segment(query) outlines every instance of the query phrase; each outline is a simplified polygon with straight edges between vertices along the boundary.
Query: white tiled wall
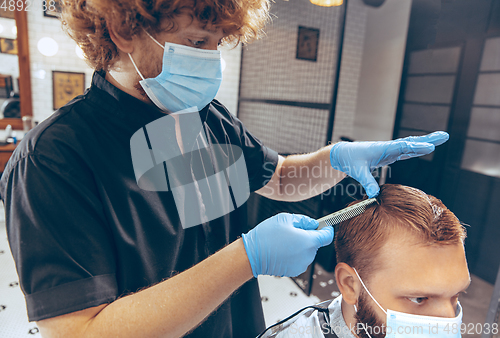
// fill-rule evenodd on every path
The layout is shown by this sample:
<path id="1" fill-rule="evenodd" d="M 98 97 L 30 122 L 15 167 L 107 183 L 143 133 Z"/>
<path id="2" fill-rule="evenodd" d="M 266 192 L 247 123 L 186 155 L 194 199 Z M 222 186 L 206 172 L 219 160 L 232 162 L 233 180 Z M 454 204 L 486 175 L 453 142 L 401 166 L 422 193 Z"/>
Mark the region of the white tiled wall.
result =
<path id="1" fill-rule="evenodd" d="M 357 99 L 363 56 L 363 50 L 365 37 L 368 8 L 361 0 L 350 0 L 348 3 L 348 9 L 345 27 L 343 49 L 340 74 L 338 95 L 333 129 L 332 142 L 338 142 L 341 136 L 350 136 L 353 130 Z"/>
<path id="2" fill-rule="evenodd" d="M 243 76 L 241 86 L 241 97 L 248 98 L 266 99 L 323 103 L 331 102 L 333 80 L 336 68 L 338 25 L 338 21 L 341 11 L 339 7 L 321 7 L 311 4 L 309 0 L 297 0 L 289 1 L 277 0 L 272 4 L 271 11 L 274 20 L 266 27 L 266 36 L 262 39 L 244 47 Z M 298 31 L 299 26 L 314 28 L 320 31 L 316 62 L 307 60 L 296 59 Z"/>
<path id="3" fill-rule="evenodd" d="M 32 89 L 33 113 L 35 121 L 40 121 L 48 117 L 54 112 L 53 108 L 52 91 L 52 71 L 61 71 L 82 72 L 86 73 L 85 84 L 87 88 L 90 84 L 93 71 L 82 59 L 78 58 L 75 52 L 76 43 L 68 36 L 62 30 L 60 21 L 56 18 L 44 17 L 42 9 L 33 8 L 28 14 L 29 49 L 30 51 L 31 73 Z M 59 49 L 55 56 L 49 57 L 42 55 L 38 50 L 37 46 L 38 42 L 42 37 L 50 37 L 58 43 Z"/>
<path id="4" fill-rule="evenodd" d="M 241 54 L 241 44 L 240 44 L 234 48 L 228 47 L 220 47 L 222 57 L 225 62 L 225 68 L 223 72 L 223 80 L 220 88 L 216 96 L 216 99 L 226 106 L 232 114 L 237 115 L 238 99 L 240 76 Z"/>
<path id="5" fill-rule="evenodd" d="M 382 7 L 376 8 L 369 8 L 364 45 L 362 65 L 359 83 L 355 117 L 352 138 L 359 141 L 374 140 L 387 140 L 392 139 L 398 100 L 400 84 L 406 46 L 407 32 L 412 0 L 386 0 Z"/>
<path id="6" fill-rule="evenodd" d="M 344 36 L 339 87 L 331 142 L 337 142 L 342 135 L 359 140 L 391 138 L 397 102 L 406 41 L 406 35 L 411 0 L 387 0 L 380 8 L 366 6 L 362 0 L 349 0 Z M 314 102 L 314 103 L 331 103 L 337 60 L 338 35 L 342 18 L 341 7 L 324 8 L 312 5 L 308 0 L 285 1 L 277 0 L 270 11 L 277 16 L 267 28 L 267 37 L 245 48 L 243 55 L 241 98 L 251 99 Z M 301 142 L 304 138 L 289 144 L 286 149 L 269 139 L 287 137 L 276 129 L 277 135 L 268 136 L 270 127 L 263 125 L 259 126 L 254 122 L 259 118 L 270 123 L 278 118 L 271 107 L 260 107 L 265 111 L 249 110 L 249 104 L 240 105 L 242 119 L 254 134 L 263 140 L 268 140 L 268 146 L 282 152 L 293 152 L 312 151 L 325 144 L 321 142 Z M 320 34 L 317 63 L 295 59 L 298 25 L 319 28 Z M 309 108 L 301 108 L 301 113 L 305 118 L 302 124 L 296 125 L 288 133 L 307 136 L 304 128 L 314 117 Z M 326 110 L 320 118 L 322 125 L 330 112 Z M 328 128 L 315 131 L 326 135 Z"/>
<path id="7" fill-rule="evenodd" d="M 266 28 L 266 37 L 243 48 L 243 59 L 242 63 L 240 103 L 238 115 L 249 130 L 269 147 L 283 154 L 311 152 L 325 145 L 329 111 L 328 106 L 331 102 L 338 55 L 339 24 L 342 14 L 342 7 L 321 7 L 314 5 L 308 0 L 298 0 L 290 1 L 276 0 L 271 6 L 272 21 Z M 316 61 L 296 58 L 297 50 L 299 26 L 319 30 Z M 252 102 L 252 100 L 264 100 L 287 101 L 288 105 L 276 104 L 272 102 Z M 293 106 L 294 102 L 303 102 L 314 105 L 309 108 Z"/>
<path id="8" fill-rule="evenodd" d="M 309 0 L 300 0 L 288 1 L 278 0 L 272 4 L 271 12 L 276 16 L 266 30 L 267 34 L 263 39 L 244 48 L 242 69 L 241 98 L 250 99 L 316 103 L 327 105 L 331 103 L 337 65 L 339 37 L 343 15 L 343 7 L 322 7 L 311 4 Z M 283 123 L 271 105 L 263 106 L 256 110 L 250 104 L 242 103 L 239 112 L 242 120 L 256 136 L 265 141 L 268 146 L 279 152 L 294 153 L 313 151 L 325 145 L 329 110 L 323 108 L 321 114 L 317 114 L 317 109 L 305 108 L 298 108 L 303 119 L 281 134 L 278 126 L 258 125 L 254 122 L 260 119 L 270 124 L 274 120 Z M 361 0 L 349 0 L 343 48 L 342 66 L 334 125 L 333 142 L 343 135 L 350 136 L 353 129 L 362 60 L 368 8 Z M 317 62 L 296 59 L 298 26 L 304 26 L 320 29 Z M 315 119 L 320 122 L 323 128 L 314 130 L 323 137 L 311 137 L 307 132 L 307 126 Z M 285 146 L 270 139 L 285 139 L 288 134 L 302 136 Z M 293 110 L 288 106 L 283 106 L 283 118 L 289 118 L 291 114 L 287 112 Z M 275 128 L 273 136 L 269 137 L 270 128 Z"/>
<path id="9" fill-rule="evenodd" d="M 328 111 L 320 109 L 310 109 L 281 105 L 256 102 L 242 102 L 239 110 L 253 113 L 245 113 L 243 121 L 246 127 L 260 139 L 264 144 L 276 151 L 283 154 L 300 153 L 305 153 L 313 151 L 324 145 L 326 140 L 326 126 L 328 122 Z"/>

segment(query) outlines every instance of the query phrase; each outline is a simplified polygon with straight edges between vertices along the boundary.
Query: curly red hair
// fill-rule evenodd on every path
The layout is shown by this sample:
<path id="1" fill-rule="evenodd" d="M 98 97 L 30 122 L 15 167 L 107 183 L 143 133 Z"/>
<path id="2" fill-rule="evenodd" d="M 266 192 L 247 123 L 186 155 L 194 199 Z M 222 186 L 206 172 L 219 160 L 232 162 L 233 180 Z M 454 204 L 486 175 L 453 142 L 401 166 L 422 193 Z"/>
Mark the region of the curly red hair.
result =
<path id="1" fill-rule="evenodd" d="M 164 19 L 173 19 L 182 12 L 188 10 L 192 16 L 205 25 L 212 25 L 222 29 L 225 35 L 223 43 L 248 43 L 261 37 L 263 33 L 263 29 L 269 18 L 270 0 L 140 0 L 62 0 L 61 4 L 63 9 L 61 18 L 64 30 L 74 39 L 84 52 L 87 61 L 91 67 L 97 70 L 109 70 L 115 62 L 118 55 L 118 50 L 110 38 L 105 17 L 112 17 L 114 21 L 123 23 L 117 32 L 124 37 L 129 37 L 142 33 L 142 28 L 155 34 L 166 29 L 159 28 Z M 176 30 L 175 23 L 170 20 L 171 24 L 167 30 Z"/>

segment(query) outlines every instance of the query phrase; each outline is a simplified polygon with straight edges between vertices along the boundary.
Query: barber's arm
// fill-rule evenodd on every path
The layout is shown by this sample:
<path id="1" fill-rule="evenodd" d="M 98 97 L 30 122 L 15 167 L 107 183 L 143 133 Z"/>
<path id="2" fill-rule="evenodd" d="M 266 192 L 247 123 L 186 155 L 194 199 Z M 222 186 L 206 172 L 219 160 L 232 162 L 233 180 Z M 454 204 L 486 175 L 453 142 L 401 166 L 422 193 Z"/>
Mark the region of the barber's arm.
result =
<path id="1" fill-rule="evenodd" d="M 132 337 L 180 337 L 195 327 L 212 312 L 233 292 L 252 277 L 252 270 L 246 254 L 242 239 L 238 240 L 191 268 L 171 278 L 146 289 L 119 299 L 111 303 L 60 316 L 36 322 L 44 338 L 68 337 L 119 337 L 123 338 Z"/>
<path id="2" fill-rule="evenodd" d="M 369 198 L 378 195 L 379 186 L 370 172 L 376 168 L 391 164 L 396 161 L 425 155 L 434 151 L 435 147 L 447 141 L 450 136 L 445 132 L 435 132 L 424 136 L 403 138 L 392 141 L 368 142 L 342 142 L 327 146 L 313 153 L 300 155 L 292 155 L 285 158 L 281 156 L 277 167 L 272 177 L 266 185 L 257 191 L 260 195 L 276 200 L 291 201 L 298 201 L 310 198 L 323 192 L 335 185 L 348 174 L 362 184 Z"/>
<path id="3" fill-rule="evenodd" d="M 329 145 L 313 153 L 287 156 L 286 158 L 280 155 L 278 164 L 272 177 L 264 187 L 256 191 L 260 195 L 276 200 L 292 202 L 304 200 L 317 195 L 327 190 L 342 180 L 347 174 L 333 168 L 330 163 L 329 156 L 332 145 Z"/>
<path id="4" fill-rule="evenodd" d="M 253 276 L 263 275 L 296 276 L 303 272 L 313 261 L 319 247 L 332 243 L 334 233 L 332 227 L 326 227 L 316 232 L 317 221 L 306 216 L 281 213 L 264 221 L 237 240 L 188 270 L 156 285 L 119 299 L 111 303 L 56 317 L 39 321 L 37 324 L 44 338 L 72 337 L 76 338 L 99 337 L 141 337 L 145 338 L 162 336 L 180 337 L 195 328 L 233 292 Z"/>

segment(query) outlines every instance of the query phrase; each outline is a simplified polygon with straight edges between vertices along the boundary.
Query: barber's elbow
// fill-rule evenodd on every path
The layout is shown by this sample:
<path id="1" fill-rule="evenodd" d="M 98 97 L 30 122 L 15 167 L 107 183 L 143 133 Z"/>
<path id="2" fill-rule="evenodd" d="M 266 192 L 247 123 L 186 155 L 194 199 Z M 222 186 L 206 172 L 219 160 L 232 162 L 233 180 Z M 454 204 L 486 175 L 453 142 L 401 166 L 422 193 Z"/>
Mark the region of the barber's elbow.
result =
<path id="1" fill-rule="evenodd" d="M 96 317 L 108 304 L 104 304 L 97 306 L 59 316 L 42 320 L 36 322 L 41 334 L 42 338 L 65 338 L 69 337 L 76 338 L 89 338 L 97 336 L 90 331 L 91 323 Z"/>

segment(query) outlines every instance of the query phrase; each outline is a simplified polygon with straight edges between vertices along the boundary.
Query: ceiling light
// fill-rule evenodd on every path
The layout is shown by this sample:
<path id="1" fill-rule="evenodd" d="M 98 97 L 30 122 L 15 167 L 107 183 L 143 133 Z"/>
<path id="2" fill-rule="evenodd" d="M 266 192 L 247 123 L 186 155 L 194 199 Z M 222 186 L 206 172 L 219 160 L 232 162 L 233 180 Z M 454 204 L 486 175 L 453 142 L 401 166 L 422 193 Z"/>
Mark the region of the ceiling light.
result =
<path id="1" fill-rule="evenodd" d="M 49 37 L 44 37 L 39 40 L 37 46 L 40 53 L 46 56 L 54 56 L 58 51 L 58 46 L 57 42 L 53 39 Z"/>
<path id="2" fill-rule="evenodd" d="M 75 47 L 75 52 L 77 56 L 81 59 L 84 59 L 85 57 L 82 49 L 77 45 Z"/>
<path id="3" fill-rule="evenodd" d="M 325 7 L 339 6 L 343 4 L 343 0 L 310 0 L 310 1 L 312 4 L 320 6 Z"/>

